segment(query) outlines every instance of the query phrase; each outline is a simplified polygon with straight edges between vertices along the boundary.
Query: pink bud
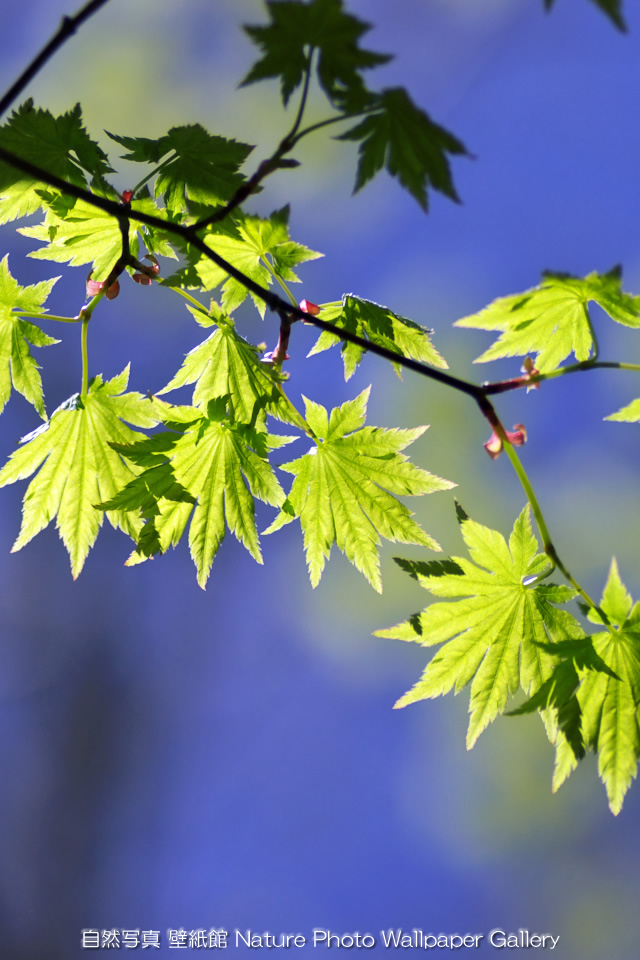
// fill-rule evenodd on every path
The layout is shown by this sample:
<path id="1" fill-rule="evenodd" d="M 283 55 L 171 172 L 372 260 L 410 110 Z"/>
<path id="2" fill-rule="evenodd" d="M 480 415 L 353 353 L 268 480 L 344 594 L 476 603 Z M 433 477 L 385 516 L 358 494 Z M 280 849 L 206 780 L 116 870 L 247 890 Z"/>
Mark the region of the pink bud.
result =
<path id="1" fill-rule="evenodd" d="M 97 295 L 103 290 L 105 285 L 104 281 L 98 282 L 91 279 L 91 274 L 86 283 L 86 294 L 87 298 L 92 298 Z"/>
<path id="2" fill-rule="evenodd" d="M 320 312 L 321 308 L 313 302 L 303 299 L 299 304 L 299 308 L 305 312 L 313 316 L 317 316 Z M 303 323 L 308 321 L 303 321 Z"/>
<path id="3" fill-rule="evenodd" d="M 516 424 L 512 431 L 505 431 L 507 439 L 513 446 L 521 446 L 527 441 L 527 433 L 524 424 Z M 503 443 L 501 438 L 493 431 L 489 440 L 484 443 L 484 447 L 491 458 L 495 460 L 501 454 L 503 447 Z"/>
<path id="4" fill-rule="evenodd" d="M 538 374 L 539 370 L 534 365 L 532 360 L 528 355 L 524 359 L 521 370 L 528 377 L 530 377 Z M 531 384 L 527 387 L 527 391 L 531 389 L 539 389 L 540 383 L 536 382 Z"/>

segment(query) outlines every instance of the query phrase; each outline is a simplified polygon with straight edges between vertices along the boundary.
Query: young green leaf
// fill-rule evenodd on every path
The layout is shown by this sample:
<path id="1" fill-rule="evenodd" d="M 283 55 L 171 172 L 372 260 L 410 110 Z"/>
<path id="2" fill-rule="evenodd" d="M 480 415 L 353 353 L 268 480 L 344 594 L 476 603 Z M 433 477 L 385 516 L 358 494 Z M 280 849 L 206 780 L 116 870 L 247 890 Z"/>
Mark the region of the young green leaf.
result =
<path id="1" fill-rule="evenodd" d="M 386 307 L 351 294 L 345 294 L 341 301 L 323 304 L 319 319 L 329 321 L 339 327 L 404 356 L 446 369 L 448 364 L 431 343 L 428 330 L 413 321 L 394 313 Z M 361 346 L 343 341 L 336 335 L 324 330 L 307 356 L 318 354 L 341 342 L 346 381 L 353 375 L 365 352 Z M 396 371 L 400 377 L 400 367 L 396 365 Z"/>
<path id="2" fill-rule="evenodd" d="M 582 279 L 571 275 L 546 272 L 542 283 L 537 287 L 523 293 L 497 299 L 482 311 L 456 321 L 455 326 L 497 331 L 501 331 L 500 338 L 474 362 L 485 362 L 499 358 L 536 353 L 535 366 L 540 373 L 555 370 L 572 351 L 579 362 L 587 360 L 595 345 L 593 332 L 587 304 L 593 300 L 615 321 L 630 327 L 640 327 L 640 298 L 624 293 L 621 288 L 621 271 L 617 267 L 604 274 L 592 273 Z"/>
<path id="3" fill-rule="evenodd" d="M 138 550 L 130 559 L 129 564 L 140 562 L 143 556 L 165 551 L 178 543 L 190 520 L 189 543 L 192 558 L 196 566 L 198 583 L 204 590 L 214 560 L 228 527 L 259 564 L 263 563 L 255 520 L 254 496 L 275 507 L 284 502 L 285 496 L 267 459 L 269 436 L 225 418 L 224 401 L 209 406 L 210 418 L 197 411 L 198 419 L 183 428 L 183 432 L 171 435 L 161 434 L 127 448 L 118 445 L 119 452 L 138 463 L 148 463 L 149 469 L 111 500 L 100 505 L 107 509 L 145 509 L 148 520 L 138 540 Z M 274 438 L 277 445 L 284 438 Z"/>
<path id="4" fill-rule="evenodd" d="M 139 162 L 159 164 L 154 189 L 156 197 L 163 196 L 168 210 L 173 216 L 188 212 L 190 201 L 213 207 L 226 203 L 232 196 L 245 179 L 239 169 L 253 149 L 251 145 L 209 134 L 199 123 L 171 128 L 166 135 L 156 140 L 144 138 L 120 136 L 107 131 L 109 137 L 130 151 L 122 158 Z"/>
<path id="5" fill-rule="evenodd" d="M 301 263 L 319 258 L 323 255 L 291 240 L 288 229 L 289 206 L 270 214 L 270 218 L 246 215 L 236 218 L 237 235 L 233 237 L 227 229 L 224 233 L 218 232 L 215 227 L 204 235 L 204 239 L 208 246 L 251 279 L 266 287 L 273 283 L 273 273 L 286 282 L 300 282 L 292 267 Z M 196 262 L 196 268 L 204 290 L 211 290 L 223 283 L 221 304 L 224 310 L 230 313 L 243 303 L 249 292 L 243 284 L 230 276 L 205 255 Z M 264 318 L 266 307 L 264 301 L 252 294 L 251 295 L 260 314 Z"/>
<path id="6" fill-rule="evenodd" d="M 307 421 L 316 438 L 316 445 L 304 456 L 280 467 L 295 476 L 288 498 L 280 513 L 265 533 L 273 532 L 296 518 L 300 519 L 311 583 L 317 586 L 334 542 L 379 593 L 382 589 L 378 552 L 381 536 L 393 541 L 421 544 L 435 550 L 442 549 L 412 518 L 411 512 L 392 495 L 418 495 L 452 488 L 454 484 L 431 474 L 409 462 L 400 452 L 425 432 L 426 426 L 405 430 L 364 427 L 369 388 L 354 399 L 333 410 L 329 418 L 325 408 L 305 398 Z"/>
<path id="7" fill-rule="evenodd" d="M 470 749 L 481 733 L 505 708 L 509 697 L 521 686 L 527 693 L 535 693 L 551 675 L 558 658 L 548 651 L 549 639 L 570 615 L 553 607 L 552 603 L 565 603 L 575 595 L 573 588 L 540 584 L 526 587 L 523 582 L 543 571 L 548 562 L 546 555 L 537 553 L 538 543 L 531 530 L 530 510 L 528 505 L 516 520 L 508 545 L 502 535 L 473 521 L 459 508 L 458 513 L 463 538 L 472 559 L 454 557 L 448 564 L 399 562 L 424 588 L 439 597 L 453 598 L 454 602 L 432 603 L 420 615 L 392 628 L 376 631 L 376 635 L 418 642 L 425 646 L 445 643 L 431 660 L 418 683 L 396 703 L 397 708 L 419 700 L 444 695 L 453 688 L 457 693 L 471 682 L 470 715 L 467 744 Z"/>
<path id="8" fill-rule="evenodd" d="M 459 198 L 453 184 L 447 155 L 464 155 L 468 153 L 462 142 L 444 128 L 433 122 L 427 114 L 415 105 L 404 88 L 389 88 L 373 98 L 373 112 L 368 112 L 364 120 L 336 139 L 360 141 L 358 167 L 354 192 L 358 191 L 385 167 L 390 175 L 398 178 L 401 185 L 410 192 L 424 210 L 428 209 L 427 187 L 437 190 L 458 203 Z"/>
<path id="9" fill-rule="evenodd" d="M 626 32 L 627 28 L 622 13 L 622 0 L 591 0 L 595 5 L 605 13 L 622 32 Z M 557 0 L 544 0 L 546 10 L 550 10 Z"/>
<path id="10" fill-rule="evenodd" d="M 319 82 L 331 102 L 342 102 L 343 97 L 364 96 L 365 88 L 359 72 L 389 62 L 391 56 L 360 49 L 359 39 L 370 29 L 369 25 L 344 11 L 342 0 L 312 0 L 304 4 L 294 0 L 265 0 L 272 21 L 266 26 L 250 25 L 243 28 L 264 55 L 254 64 L 241 85 L 246 85 L 268 78 L 280 78 L 283 103 L 286 105 L 292 93 L 301 83 L 308 66 L 311 48 L 318 53 L 317 70 Z"/>
<path id="11" fill-rule="evenodd" d="M 258 349 L 236 333 L 234 322 L 212 300 L 209 312 L 190 310 L 199 321 L 217 325 L 217 329 L 205 340 L 188 353 L 180 369 L 172 379 L 157 395 L 161 395 L 189 384 L 195 384 L 192 400 L 194 406 L 205 409 L 210 400 L 228 397 L 234 421 L 249 424 L 259 423 L 267 412 L 278 420 L 294 425 L 306 432 L 307 428 L 304 420 L 283 392 L 281 380 L 274 366 L 260 360 Z"/>
<path id="12" fill-rule="evenodd" d="M 106 279 L 111 269 L 122 253 L 122 236 L 118 222 L 115 217 L 82 200 L 77 200 L 72 208 L 57 211 L 55 205 L 47 209 L 43 222 L 37 226 L 20 228 L 19 233 L 42 242 L 46 245 L 28 254 L 32 258 L 66 262 L 73 266 L 92 263 L 92 280 L 99 281 Z M 129 225 L 129 248 L 133 256 L 137 256 L 142 226 L 132 220 Z M 147 197 L 132 203 L 132 209 L 151 214 L 158 214 L 158 210 L 151 198 Z"/>
<path id="13" fill-rule="evenodd" d="M 77 394 L 55 411 L 48 423 L 23 440 L 23 445 L 14 452 L 0 472 L 0 487 L 24 479 L 39 471 L 30 484 L 24 497 L 22 526 L 12 551 L 19 550 L 56 518 L 56 526 L 70 556 L 73 578 L 78 576 L 102 524 L 103 516 L 94 506 L 98 501 L 110 498 L 131 479 L 134 473 L 111 447 L 110 442 L 131 443 L 143 435 L 130 429 L 123 420 L 141 427 L 153 427 L 158 421 L 151 401 L 136 393 L 122 394 L 128 384 L 128 367 L 122 374 L 105 383 L 99 375 L 92 381 L 88 395 L 82 400 Z M 122 529 L 134 539 L 141 525 L 139 517 L 121 511 L 108 511 L 107 516 L 112 526 Z"/>
<path id="14" fill-rule="evenodd" d="M 604 418 L 605 420 L 623 422 L 640 422 L 640 398 L 638 398 L 615 413 Z"/>
<path id="15" fill-rule="evenodd" d="M 15 309 L 38 313 L 43 312 L 45 302 L 58 278 L 53 279 L 25 287 L 20 286 L 11 274 L 8 265 L 8 254 L 0 261 L 0 413 L 10 397 L 12 386 L 28 400 L 42 417 L 46 418 L 41 378 L 38 365 L 30 353 L 28 343 L 38 347 L 54 344 L 60 342 L 43 332 L 38 326 L 14 313 Z"/>
<path id="16" fill-rule="evenodd" d="M 582 732 L 585 745 L 598 752 L 598 770 L 606 789 L 611 811 L 616 815 L 621 810 L 625 794 L 636 775 L 640 751 L 640 731 L 638 723 L 638 709 L 640 702 L 640 603 L 634 604 L 622 582 L 615 559 L 612 562 L 600 605 L 613 627 L 613 632 L 603 631 L 592 637 L 594 650 L 609 670 L 581 672 L 582 682 L 576 696 L 582 713 Z M 598 623 L 598 618 L 591 615 L 592 622 Z"/>
<path id="17" fill-rule="evenodd" d="M 86 186 L 88 173 L 91 177 L 101 177 L 112 171 L 105 153 L 88 135 L 83 125 L 80 104 L 76 105 L 72 110 L 55 118 L 48 110 L 35 108 L 30 98 L 18 108 L 0 129 L 0 146 L 20 157 L 78 186 Z M 32 214 L 45 205 L 41 192 L 53 190 L 26 173 L 0 161 L 0 224 Z"/>

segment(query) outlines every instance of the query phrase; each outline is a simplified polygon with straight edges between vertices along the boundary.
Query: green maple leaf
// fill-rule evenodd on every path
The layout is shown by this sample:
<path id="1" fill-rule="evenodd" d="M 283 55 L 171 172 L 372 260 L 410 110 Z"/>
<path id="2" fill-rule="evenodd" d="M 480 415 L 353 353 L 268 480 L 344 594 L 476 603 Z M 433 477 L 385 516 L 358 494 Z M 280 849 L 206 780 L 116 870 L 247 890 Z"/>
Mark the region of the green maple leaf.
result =
<path id="1" fill-rule="evenodd" d="M 122 237 L 117 218 L 82 200 L 77 200 L 71 209 L 64 207 L 58 208 L 55 203 L 46 212 L 43 222 L 37 226 L 21 228 L 17 231 L 46 245 L 29 253 L 29 257 L 68 263 L 72 266 L 92 263 L 91 277 L 97 282 L 106 279 L 122 252 Z M 129 249 L 133 256 L 137 256 L 142 226 L 130 221 L 129 230 Z M 132 209 L 158 215 L 158 209 L 150 197 L 131 202 Z"/>
<path id="2" fill-rule="evenodd" d="M 168 210 L 174 215 L 189 211 L 189 201 L 214 207 L 226 203 L 233 195 L 245 179 L 239 169 L 253 149 L 250 145 L 230 139 L 209 134 L 199 123 L 171 128 L 166 135 L 156 140 L 121 136 L 107 132 L 110 137 L 130 151 L 122 157 L 133 161 L 160 164 L 154 187 L 156 197 L 163 196 Z"/>
<path id="3" fill-rule="evenodd" d="M 606 789 L 610 808 L 615 815 L 620 812 L 626 792 L 636 775 L 640 751 L 640 730 L 638 720 L 638 710 L 640 702 L 640 603 L 634 603 L 621 580 L 615 558 L 611 565 L 600 606 L 609 620 L 612 630 L 602 631 L 591 638 L 595 656 L 604 664 L 604 669 L 586 669 L 580 663 L 577 670 L 581 685 L 566 700 L 567 704 L 577 706 L 581 719 L 581 731 L 585 747 L 598 752 L 598 771 Z M 569 744 L 560 740 L 554 785 L 555 789 L 564 781 L 576 764 Z M 592 623 L 603 626 L 597 615 L 591 610 L 588 615 Z"/>
<path id="4" fill-rule="evenodd" d="M 28 400 L 42 417 L 46 418 L 41 378 L 38 365 L 30 353 L 28 343 L 39 347 L 59 343 L 56 339 L 45 334 L 38 326 L 14 313 L 15 309 L 38 313 L 43 312 L 43 306 L 57 278 L 24 287 L 20 286 L 11 274 L 8 265 L 8 254 L 0 263 L 0 413 L 10 397 L 12 386 Z"/>
<path id="5" fill-rule="evenodd" d="M 569 614 L 553 607 L 551 603 L 566 603 L 576 592 L 569 587 L 539 584 L 527 587 L 526 581 L 542 572 L 549 561 L 545 555 L 537 553 L 538 543 L 531 530 L 530 511 L 528 505 L 516 520 L 508 545 L 501 534 L 473 521 L 458 507 L 458 515 L 463 536 L 472 560 L 456 557 L 445 563 L 420 563 L 398 560 L 399 564 L 433 594 L 454 600 L 429 605 L 420 615 L 389 629 L 376 631 L 376 635 L 418 642 L 425 646 L 445 643 L 431 660 L 418 683 L 395 704 L 398 708 L 419 700 L 441 696 L 453 689 L 457 693 L 471 682 L 470 712 L 467 745 L 471 749 L 481 732 L 505 709 L 509 697 L 521 686 L 527 693 L 535 693 L 551 675 L 558 658 L 548 651 L 549 638 L 561 629 L 566 637 L 566 620 L 574 621 Z"/>
<path id="6" fill-rule="evenodd" d="M 622 32 L 626 32 L 627 28 L 622 13 L 622 0 L 591 0 L 595 5 L 607 15 Z M 549 11 L 557 0 L 544 0 L 545 8 Z"/>
<path id="7" fill-rule="evenodd" d="M 453 325 L 478 329 L 501 331 L 500 338 L 474 362 L 485 362 L 495 359 L 536 353 L 535 367 L 542 373 L 555 370 L 572 351 L 578 361 L 588 360 L 594 347 L 594 337 L 587 305 L 591 301 L 595 302 L 615 321 L 630 327 L 640 327 L 640 298 L 624 293 L 621 288 L 621 271 L 617 267 L 604 274 L 592 273 L 583 278 L 562 274 L 546 272 L 542 283 L 537 287 L 523 293 L 497 299 L 482 311 L 459 320 Z"/>
<path id="8" fill-rule="evenodd" d="M 122 373 L 105 383 L 99 375 L 91 382 L 88 395 L 82 400 L 77 394 L 55 411 L 49 422 L 23 439 L 23 445 L 14 452 L 0 472 L 0 487 L 24 479 L 39 471 L 30 484 L 24 497 L 22 525 L 12 550 L 17 551 L 23 547 L 55 518 L 59 533 L 70 555 L 73 578 L 77 577 L 96 538 L 104 517 L 94 506 L 97 502 L 111 497 L 132 478 L 133 472 L 110 446 L 110 442 L 129 443 L 143 435 L 130 429 L 123 421 L 142 427 L 153 427 L 158 421 L 151 401 L 136 393 L 121 394 L 128 384 L 128 367 Z M 122 529 L 134 538 L 141 524 L 137 516 L 118 511 L 111 511 L 106 514 L 112 526 Z"/>
<path id="9" fill-rule="evenodd" d="M 451 488 L 454 484 L 431 474 L 409 462 L 400 452 L 425 432 L 426 426 L 406 430 L 364 427 L 370 387 L 354 399 L 332 410 L 330 418 L 325 408 L 305 398 L 307 422 L 315 434 L 316 446 L 304 456 L 280 467 L 295 476 L 288 498 L 279 514 L 265 533 L 271 533 L 295 519 L 300 519 L 311 583 L 317 586 L 334 542 L 379 593 L 382 589 L 378 551 L 381 536 L 392 541 L 421 544 L 435 550 L 442 549 L 412 518 L 411 512 L 392 495 L 418 495 Z"/>
<path id="10" fill-rule="evenodd" d="M 397 177 L 401 185 L 410 192 L 424 210 L 428 209 L 427 187 L 437 190 L 455 201 L 460 202 L 451 177 L 448 155 L 467 155 L 466 147 L 446 129 L 433 122 L 427 114 L 416 106 L 403 88 L 390 88 L 375 97 L 374 112 L 368 113 L 364 120 L 336 139 L 360 141 L 358 167 L 354 192 L 358 191 L 385 167 L 391 176 Z"/>
<path id="11" fill-rule="evenodd" d="M 638 398 L 615 413 L 604 418 L 605 420 L 623 422 L 640 422 L 640 398 Z"/>
<path id="12" fill-rule="evenodd" d="M 225 397 L 208 405 L 208 416 L 192 407 L 196 419 L 176 434 L 160 434 L 129 447 L 117 446 L 119 452 L 149 469 L 111 500 L 100 505 L 108 509 L 144 509 L 149 520 L 138 540 L 138 551 L 130 559 L 130 564 L 139 562 L 146 555 L 165 551 L 179 542 L 189 522 L 189 543 L 192 558 L 196 566 L 198 583 L 204 590 L 214 560 L 228 527 L 259 564 L 263 563 L 255 519 L 254 496 L 273 506 L 279 506 L 286 498 L 267 459 L 268 450 L 294 438 L 270 437 L 243 424 L 234 423 L 225 409 Z"/>
<path id="13" fill-rule="evenodd" d="M 192 401 L 196 407 L 205 408 L 211 400 L 228 396 L 234 421 L 250 424 L 261 423 L 266 412 L 282 421 L 295 425 L 306 431 L 306 423 L 283 392 L 280 377 L 272 364 L 261 361 L 258 349 L 236 333 L 234 321 L 212 300 L 209 312 L 188 308 L 199 323 L 205 326 L 217 325 L 217 329 L 204 341 L 190 351 L 180 369 L 172 379 L 157 395 L 163 394 L 189 384 L 195 384 Z"/>
<path id="14" fill-rule="evenodd" d="M 387 308 L 351 294 L 345 294 L 341 301 L 323 304 L 319 319 L 329 321 L 340 327 L 404 356 L 446 369 L 448 364 L 431 343 L 428 330 L 413 321 L 394 313 Z M 365 352 L 364 347 L 343 341 L 336 335 L 324 330 L 307 356 L 312 356 L 328 349 L 335 344 L 342 343 L 342 352 L 346 381 L 353 375 Z M 399 377 L 401 367 L 394 365 Z"/>
<path id="15" fill-rule="evenodd" d="M 316 259 L 323 255 L 291 240 L 288 229 L 289 206 L 270 214 L 269 218 L 245 215 L 236 220 L 236 236 L 229 232 L 219 233 L 215 228 L 203 237 L 208 246 L 251 279 L 265 287 L 272 285 L 274 273 L 286 282 L 300 282 L 292 268 L 298 264 Z M 201 257 L 196 264 L 196 269 L 205 290 L 211 290 L 223 283 L 221 305 L 227 313 L 234 311 L 246 298 L 249 292 L 243 284 L 231 277 L 207 257 Z M 260 314 L 264 318 L 266 306 L 263 300 L 251 293 L 251 295 Z"/>
<path id="16" fill-rule="evenodd" d="M 283 103 L 286 105 L 292 93 L 301 83 L 309 62 L 310 48 L 317 52 L 317 73 L 320 84 L 331 101 L 342 101 L 345 96 L 367 95 L 359 72 L 389 62 L 391 56 L 360 49 L 359 39 L 370 29 L 369 25 L 344 11 L 342 0 L 316 0 L 303 4 L 294 0 L 267 0 L 266 5 L 272 21 L 266 26 L 250 25 L 243 28 L 264 54 L 253 66 L 241 84 L 245 85 L 267 78 L 280 78 Z"/>
<path id="17" fill-rule="evenodd" d="M 70 111 L 55 118 L 48 110 L 35 109 L 30 98 L 17 109 L 0 129 L 0 146 L 20 157 L 78 186 L 87 186 L 86 174 L 97 178 L 112 171 L 105 153 L 88 135 L 83 125 L 80 104 Z M 34 213 L 45 204 L 42 191 L 52 192 L 52 188 L 36 180 L 32 176 L 0 161 L 0 224 Z"/>

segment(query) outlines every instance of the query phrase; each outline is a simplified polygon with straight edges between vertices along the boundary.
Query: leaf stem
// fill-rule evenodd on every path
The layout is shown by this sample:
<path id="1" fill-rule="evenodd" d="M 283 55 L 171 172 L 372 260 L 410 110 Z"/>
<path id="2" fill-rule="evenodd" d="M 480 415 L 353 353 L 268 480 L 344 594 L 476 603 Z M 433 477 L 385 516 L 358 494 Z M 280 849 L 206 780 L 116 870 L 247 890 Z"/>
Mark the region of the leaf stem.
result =
<path id="1" fill-rule="evenodd" d="M 60 316 L 47 313 L 40 313 L 33 311 L 14 310 L 11 314 L 24 318 L 28 318 L 40 320 L 50 320 L 67 323 L 77 323 L 83 320 L 81 316 L 72 317 Z"/>
<path id="2" fill-rule="evenodd" d="M 304 137 L 313 132 L 330 125 L 370 114 L 378 108 L 374 107 L 353 113 L 347 114 L 343 114 L 317 122 L 309 126 L 298 132 L 293 141 L 292 146 L 298 143 Z"/>
<path id="3" fill-rule="evenodd" d="M 298 109 L 294 123 L 290 131 L 283 140 L 283 143 L 295 143 L 295 137 L 301 124 L 307 100 L 310 82 L 312 63 L 315 47 L 311 46 L 309 49 L 302 93 Z"/>
<path id="4" fill-rule="evenodd" d="M 181 288 L 172 286 L 165 284 L 163 280 L 159 279 L 156 281 L 164 286 L 169 290 L 178 294 L 200 310 L 206 313 L 206 307 L 194 297 Z"/>
<path id="5" fill-rule="evenodd" d="M 586 603 L 591 608 L 596 612 L 609 632 L 614 636 L 615 632 L 606 615 L 569 571 L 559 556 L 551 539 L 542 510 L 528 475 L 517 453 L 508 438 L 502 425 L 499 421 L 493 426 L 503 443 L 503 447 L 524 490 L 533 512 L 542 539 L 544 550 L 553 567 L 557 567 Z M 552 572 L 548 571 L 545 576 Z"/>
<path id="6" fill-rule="evenodd" d="M 81 338 L 82 372 L 81 399 L 86 399 L 88 391 L 88 325 L 92 314 L 88 313 L 83 315 L 82 319 Z"/>
<path id="7" fill-rule="evenodd" d="M 173 153 L 153 169 L 141 180 L 136 184 L 132 191 L 132 199 L 135 199 L 138 192 L 145 184 L 173 161 L 177 155 L 174 150 Z"/>
<path id="8" fill-rule="evenodd" d="M 599 356 L 599 344 L 588 307 L 588 306 L 585 302 L 584 309 L 585 317 L 593 343 L 593 351 L 590 359 L 593 361 L 597 361 Z"/>
<path id="9" fill-rule="evenodd" d="M 273 265 L 266 256 L 260 258 L 261 261 L 280 286 L 294 307 L 298 308 L 298 302 L 286 284 L 274 269 Z"/>

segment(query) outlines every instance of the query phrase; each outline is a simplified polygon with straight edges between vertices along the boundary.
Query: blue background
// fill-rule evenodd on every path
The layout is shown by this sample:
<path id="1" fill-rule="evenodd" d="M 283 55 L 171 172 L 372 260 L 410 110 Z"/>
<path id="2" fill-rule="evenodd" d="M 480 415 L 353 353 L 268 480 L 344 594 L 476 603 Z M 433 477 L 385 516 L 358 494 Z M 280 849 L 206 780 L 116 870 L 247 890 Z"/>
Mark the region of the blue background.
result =
<path id="1" fill-rule="evenodd" d="M 66 555 L 53 527 L 12 557 L 24 484 L 3 490 L 0 520 L 0 754 L 2 758 L 0 890 L 1 954 L 10 960 L 61 960 L 81 956 L 80 929 L 161 929 L 166 956 L 166 928 L 217 928 L 310 934 L 315 926 L 340 934 L 413 926 L 431 933 L 487 933 L 493 928 L 559 934 L 559 960 L 631 960 L 637 956 L 640 797 L 633 787 L 619 817 L 612 818 L 591 757 L 555 797 L 550 792 L 552 753 L 537 717 L 498 720 L 469 755 L 464 748 L 467 694 L 392 712 L 391 705 L 418 677 L 427 659 L 422 649 L 370 636 L 421 607 L 427 597 L 392 564 L 393 547 L 382 548 L 384 595 L 379 598 L 338 554 L 314 592 L 308 585 L 299 530 L 292 526 L 262 542 L 267 566 L 259 568 L 231 537 L 222 547 L 206 592 L 199 590 L 186 546 L 140 567 L 124 569 L 129 543 L 105 526 L 78 582 L 71 582 Z M 351 200 L 356 148 L 320 134 L 299 146 L 300 169 L 274 175 L 251 208 L 263 213 L 292 202 L 292 237 L 327 255 L 304 268 L 300 295 L 321 303 L 354 291 L 430 326 L 454 372 L 477 380 L 517 375 L 518 361 L 474 368 L 471 361 L 491 342 L 488 334 L 451 328 L 451 322 L 500 296 L 534 286 L 544 268 L 583 274 L 623 263 L 626 290 L 640 292 L 637 183 L 640 13 L 629 6 L 630 36 L 621 36 L 587 0 L 559 0 L 552 16 L 543 14 L 541 0 L 357 0 L 348 8 L 376 25 L 365 45 L 397 55 L 370 85 L 404 84 L 435 119 L 463 139 L 475 159 L 456 159 L 453 170 L 463 206 L 434 195 L 428 217 L 385 175 Z M 89 131 L 110 149 L 102 130 L 157 137 L 173 125 L 200 121 L 211 131 L 257 143 L 256 160 L 268 154 L 286 128 L 275 83 L 234 90 L 254 55 L 238 24 L 263 19 L 258 0 L 114 0 L 65 47 L 28 90 L 40 105 L 61 112 L 81 98 Z M 499 399 L 504 423 L 526 422 L 531 438 L 523 453 L 559 551 L 586 589 L 599 596 L 614 552 L 628 588 L 638 598 L 637 428 L 601 420 L 640 393 L 633 374 L 593 372 Z M 384 363 L 368 357 L 347 386 L 337 352 L 302 363 L 315 335 L 296 327 L 291 343 L 291 394 L 335 405 L 373 383 L 368 422 L 386 426 L 433 425 L 413 449 L 416 462 L 459 483 L 455 494 L 474 518 L 507 533 L 525 500 L 505 458 L 492 463 L 482 449 L 488 427 L 468 399 L 408 374 L 401 385 Z M 202 336 L 179 300 L 166 291 L 124 283 L 121 297 L 97 311 L 90 330 L 91 370 L 113 376 L 132 360 L 132 389 L 157 390 Z M 6 88 L 70 9 L 60 0 L 27 0 L 4 10 L 0 84 Z M 78 331 L 50 326 L 64 343 L 40 353 L 49 411 L 80 386 Z M 462 552 L 450 493 L 440 493 L 410 505 L 447 552 Z M 8 227 L 2 233 L 13 273 L 22 285 L 60 273 L 56 265 L 22 258 L 34 245 Z M 603 358 L 638 361 L 637 335 L 593 311 Z M 32 409 L 16 395 L 4 414 L 0 442 L 4 457 L 38 421 Z M 48 305 L 75 315 L 84 299 L 83 268 L 64 275 Z M 276 345 L 276 324 L 247 307 L 237 317 L 247 338 Z M 116 182 L 123 190 L 139 177 L 125 166 Z M 326 115 L 319 96 L 311 100 L 311 119 Z M 262 530 L 273 511 L 259 510 Z"/>

